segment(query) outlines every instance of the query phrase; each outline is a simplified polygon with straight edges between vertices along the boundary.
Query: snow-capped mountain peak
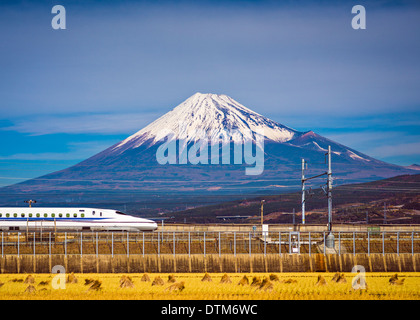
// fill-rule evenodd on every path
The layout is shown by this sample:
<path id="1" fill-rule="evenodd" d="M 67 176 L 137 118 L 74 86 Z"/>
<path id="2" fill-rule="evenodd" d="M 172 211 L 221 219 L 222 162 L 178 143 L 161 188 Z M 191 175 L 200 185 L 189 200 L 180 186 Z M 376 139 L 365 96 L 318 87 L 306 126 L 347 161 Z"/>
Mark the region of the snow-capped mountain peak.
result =
<path id="1" fill-rule="evenodd" d="M 197 93 L 192 96 L 177 106 L 171 111 L 162 116 L 141 130 L 126 139 L 114 147 L 114 151 L 124 151 L 128 149 L 139 147 L 147 141 L 152 141 L 153 144 L 161 140 L 169 134 L 173 134 L 172 139 L 183 140 L 187 142 L 194 141 L 198 138 L 203 136 L 215 141 L 224 133 L 230 134 L 230 140 L 234 142 L 242 142 L 242 139 L 247 140 L 254 140 L 255 134 L 263 135 L 267 139 L 276 142 L 285 142 L 293 139 L 297 131 L 273 121 L 249 109 L 228 96 L 223 94 Z M 231 133 L 236 132 L 236 135 Z"/>

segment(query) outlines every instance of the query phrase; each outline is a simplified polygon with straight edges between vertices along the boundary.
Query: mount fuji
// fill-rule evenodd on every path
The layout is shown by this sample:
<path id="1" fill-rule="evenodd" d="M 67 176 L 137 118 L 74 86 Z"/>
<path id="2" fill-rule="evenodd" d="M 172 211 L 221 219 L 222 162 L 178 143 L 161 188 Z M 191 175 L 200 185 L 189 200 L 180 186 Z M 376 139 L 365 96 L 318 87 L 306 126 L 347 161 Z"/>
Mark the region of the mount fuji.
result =
<path id="1" fill-rule="evenodd" d="M 330 145 L 332 150 L 332 163 L 334 184 L 340 184 L 371 181 L 403 174 L 415 173 L 414 170 L 383 162 L 310 131 L 301 132 L 271 120 L 249 109 L 226 95 L 196 93 L 173 109 L 133 135 L 86 160 L 66 169 L 0 189 L 0 193 L 9 195 L 20 194 L 61 194 L 63 201 L 67 201 L 66 195 L 83 194 L 84 199 L 92 199 L 99 196 L 110 199 L 112 195 L 118 193 L 134 199 L 140 194 L 156 195 L 177 194 L 204 194 L 243 195 L 264 192 L 273 194 L 300 187 L 301 167 L 301 159 L 304 158 L 308 164 L 306 175 L 315 175 L 326 171 L 325 154 Z M 249 142 L 254 148 L 251 158 L 257 153 L 257 146 L 263 150 L 263 169 L 259 175 L 247 175 L 244 169 L 253 166 L 247 161 L 234 162 L 236 147 Z M 198 150 L 192 148 L 199 141 L 209 141 L 209 145 L 199 151 L 200 155 L 205 150 L 209 156 L 208 162 L 182 161 L 183 150 L 189 151 L 188 155 L 196 156 Z M 172 144 L 176 153 L 170 162 L 171 151 L 169 147 L 161 153 L 170 160 L 165 164 L 160 163 L 157 157 L 163 146 Z M 225 150 L 231 151 L 226 158 L 222 159 Z M 242 159 L 246 155 L 245 151 L 239 155 Z"/>

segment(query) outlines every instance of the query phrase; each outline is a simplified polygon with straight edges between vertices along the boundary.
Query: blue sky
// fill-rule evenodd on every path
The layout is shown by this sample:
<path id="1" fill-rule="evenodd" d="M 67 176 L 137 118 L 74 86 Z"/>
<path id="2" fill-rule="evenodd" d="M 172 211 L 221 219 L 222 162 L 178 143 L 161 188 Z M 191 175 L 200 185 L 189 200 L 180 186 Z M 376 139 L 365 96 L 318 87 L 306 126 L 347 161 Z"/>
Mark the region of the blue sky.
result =
<path id="1" fill-rule="evenodd" d="M 227 94 L 244 105 L 280 123 L 302 131 L 311 130 L 381 160 L 402 165 L 420 163 L 420 4 L 415 1 L 287 1 L 283 2 L 269 1 L 62 1 L 35 1 L 1 2 L 0 11 L 0 186 L 11 184 L 67 167 L 87 158 L 132 134 L 197 92 Z M 351 29 L 351 7 L 357 4 L 364 4 L 367 14 L 366 30 Z M 51 26 L 51 9 L 56 3 L 66 7 L 66 30 L 53 30 Z"/>

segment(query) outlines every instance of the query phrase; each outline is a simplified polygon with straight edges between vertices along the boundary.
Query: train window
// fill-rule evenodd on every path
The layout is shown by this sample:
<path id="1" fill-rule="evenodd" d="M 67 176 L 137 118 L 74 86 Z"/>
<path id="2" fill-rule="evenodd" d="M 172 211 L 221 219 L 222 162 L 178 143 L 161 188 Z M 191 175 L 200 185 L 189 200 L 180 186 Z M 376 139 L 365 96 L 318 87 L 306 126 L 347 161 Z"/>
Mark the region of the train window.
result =
<path id="1" fill-rule="evenodd" d="M 32 213 L 29 213 L 29 217 L 32 217 L 33 216 Z"/>
<path id="2" fill-rule="evenodd" d="M 2 213 L 0 213 L 0 217 L 2 217 Z"/>
<path id="3" fill-rule="evenodd" d="M 116 214 L 127 215 L 125 213 L 118 211 L 116 211 Z"/>
<path id="4" fill-rule="evenodd" d="M 73 217 L 77 217 L 77 214 L 75 213 L 74 212 Z"/>
<path id="5" fill-rule="evenodd" d="M 100 212 L 100 216 L 102 217 L 102 212 Z"/>
<path id="6" fill-rule="evenodd" d="M 45 219 L 48 215 L 47 213 L 44 213 L 44 214 Z"/>
<path id="7" fill-rule="evenodd" d="M 96 212 L 94 211 L 92 211 L 92 215 L 95 215 Z"/>
<path id="8" fill-rule="evenodd" d="M 17 213 L 14 213 L 13 216 L 16 217 L 17 217 Z"/>
<path id="9" fill-rule="evenodd" d="M 64 216 L 63 215 L 61 212 L 59 215 L 60 218 Z"/>
<path id="10" fill-rule="evenodd" d="M 70 216 L 69 212 L 68 214 L 67 212 L 66 217 L 69 218 Z"/>
<path id="11" fill-rule="evenodd" d="M 25 217 L 25 214 L 23 213 L 22 212 L 21 217 Z"/>
<path id="12" fill-rule="evenodd" d="M 8 213 L 7 212 L 6 217 L 10 217 L 10 214 Z"/>
<path id="13" fill-rule="evenodd" d="M 53 214 L 52 212 L 51 217 L 53 217 L 54 219 L 55 215 L 54 212 Z"/>
<path id="14" fill-rule="evenodd" d="M 83 214 L 82 212 L 81 217 L 84 218 L 85 216 L 84 212 Z"/>
<path id="15" fill-rule="evenodd" d="M 36 216 L 37 217 L 39 218 L 40 217 L 40 213 L 37 213 Z"/>

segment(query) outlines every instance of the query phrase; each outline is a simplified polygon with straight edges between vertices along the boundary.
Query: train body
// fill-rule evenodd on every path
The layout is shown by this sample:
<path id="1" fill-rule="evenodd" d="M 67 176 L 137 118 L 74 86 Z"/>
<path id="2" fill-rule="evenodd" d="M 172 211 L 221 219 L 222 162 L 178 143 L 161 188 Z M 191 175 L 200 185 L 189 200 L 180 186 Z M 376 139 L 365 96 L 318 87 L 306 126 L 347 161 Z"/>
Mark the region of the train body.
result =
<path id="1" fill-rule="evenodd" d="M 154 221 L 138 217 L 135 217 L 116 210 L 89 208 L 65 208 L 17 207 L 0 207 L 0 231 L 38 231 L 42 230 L 49 231 L 141 231 L 153 231 L 157 229 L 157 225 Z"/>

